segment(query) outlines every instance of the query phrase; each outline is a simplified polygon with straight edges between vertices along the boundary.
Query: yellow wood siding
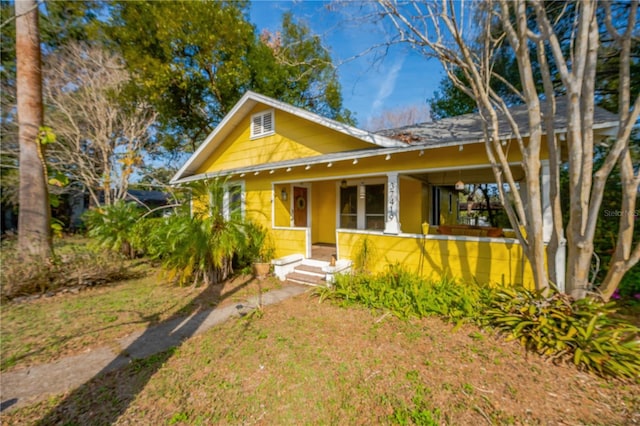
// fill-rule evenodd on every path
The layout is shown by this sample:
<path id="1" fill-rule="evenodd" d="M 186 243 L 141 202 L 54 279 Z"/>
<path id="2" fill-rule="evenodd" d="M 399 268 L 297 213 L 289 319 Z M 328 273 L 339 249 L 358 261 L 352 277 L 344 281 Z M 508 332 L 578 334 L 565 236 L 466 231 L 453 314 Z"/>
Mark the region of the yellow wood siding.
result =
<path id="1" fill-rule="evenodd" d="M 274 225 L 278 227 L 287 227 L 291 225 L 291 215 L 290 210 L 291 200 L 292 194 L 291 185 L 287 184 L 281 184 L 279 185 L 275 185 L 275 194 L 276 198 L 275 209 Z M 282 198 L 282 192 L 283 188 L 287 194 L 287 199 L 285 202 Z"/>
<path id="2" fill-rule="evenodd" d="M 445 225 L 452 225 L 457 223 L 457 192 L 452 189 L 441 187 L 440 190 L 440 224 Z"/>
<path id="3" fill-rule="evenodd" d="M 276 245 L 276 257 L 282 257 L 294 254 L 306 254 L 306 229 L 301 228 L 299 229 L 275 229 L 271 231 Z"/>
<path id="4" fill-rule="evenodd" d="M 272 188 L 269 180 L 263 179 L 256 179 L 254 180 L 246 180 L 245 187 L 246 194 L 245 196 L 246 218 L 254 221 L 270 229 L 272 224 L 271 213 L 272 212 L 271 207 Z"/>
<path id="5" fill-rule="evenodd" d="M 402 232 L 413 233 L 421 233 L 421 225 L 423 221 L 422 212 L 422 207 L 423 203 L 422 196 L 422 182 L 411 179 L 401 178 L 399 186 L 400 188 L 400 214 L 399 216 Z"/>
<path id="6" fill-rule="evenodd" d="M 311 189 L 312 207 L 312 216 L 311 220 L 312 228 L 312 243 L 330 243 L 335 244 L 336 214 L 337 181 L 324 181 L 322 182 L 314 182 Z"/>
<path id="7" fill-rule="evenodd" d="M 338 237 L 338 249 L 341 259 L 355 259 L 355 249 L 362 238 L 369 238 L 375 248 L 374 253 L 375 258 L 370 263 L 375 272 L 381 272 L 390 264 L 398 263 L 411 272 L 417 272 L 428 278 L 436 279 L 445 275 L 452 278 L 470 282 L 475 280 L 481 283 L 507 285 L 521 284 L 533 289 L 533 280 L 531 270 L 523 255 L 521 246 L 513 241 L 496 240 L 490 241 L 470 238 L 418 237 L 383 235 L 365 235 L 361 233 L 339 232 Z"/>
<path id="8" fill-rule="evenodd" d="M 251 115 L 269 108 L 262 106 L 257 106 L 243 120 L 241 125 L 237 126 L 195 173 L 200 173 L 238 168 L 267 163 L 314 156 L 346 150 L 352 150 L 372 147 L 372 145 L 357 139 L 322 126 L 302 119 L 282 111 L 275 110 L 275 134 L 266 137 L 250 138 L 250 125 Z"/>

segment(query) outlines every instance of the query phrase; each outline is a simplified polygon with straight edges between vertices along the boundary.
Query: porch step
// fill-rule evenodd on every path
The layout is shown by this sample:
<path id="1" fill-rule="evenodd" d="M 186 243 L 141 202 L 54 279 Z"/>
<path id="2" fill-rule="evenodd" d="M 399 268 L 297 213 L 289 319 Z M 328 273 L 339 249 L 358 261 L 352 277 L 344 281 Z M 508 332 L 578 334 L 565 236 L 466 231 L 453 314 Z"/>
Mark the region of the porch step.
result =
<path id="1" fill-rule="evenodd" d="M 304 263 L 300 265 L 295 268 L 295 271 L 300 272 L 312 274 L 315 274 L 323 276 L 325 275 L 322 269 L 322 268 L 323 267 L 306 264 L 303 262 Z"/>
<path id="2" fill-rule="evenodd" d="M 325 278 L 314 275 L 293 272 L 286 275 L 286 279 L 289 281 L 301 284 L 317 286 L 324 286 L 326 283 Z"/>
<path id="3" fill-rule="evenodd" d="M 293 271 L 286 275 L 286 279 L 290 281 L 302 284 L 317 286 L 322 285 L 322 286 L 326 285 L 326 274 L 322 269 L 323 266 L 328 266 L 330 262 L 325 262 L 308 259 L 304 259 L 301 264 L 296 266 Z"/>

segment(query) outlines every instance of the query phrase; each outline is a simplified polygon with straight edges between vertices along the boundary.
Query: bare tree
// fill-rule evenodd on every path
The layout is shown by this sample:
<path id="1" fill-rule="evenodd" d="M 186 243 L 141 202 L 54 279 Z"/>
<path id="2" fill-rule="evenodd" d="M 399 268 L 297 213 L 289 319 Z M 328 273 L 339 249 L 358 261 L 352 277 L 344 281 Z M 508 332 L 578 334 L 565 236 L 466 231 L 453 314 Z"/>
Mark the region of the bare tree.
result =
<path id="1" fill-rule="evenodd" d="M 45 159 L 39 133 L 43 122 L 42 86 L 41 75 L 41 56 L 39 40 L 38 11 L 35 0 L 17 0 L 15 4 L 16 26 L 16 48 L 17 70 L 16 82 L 17 92 L 17 113 L 19 125 L 19 220 L 18 248 L 22 255 L 34 256 L 42 260 L 48 259 L 52 254 L 52 245 L 50 225 L 50 210 Z"/>
<path id="2" fill-rule="evenodd" d="M 612 19 L 611 9 L 605 2 L 605 13 L 598 14 L 596 1 L 576 1 L 568 17 L 566 8 L 553 18 L 548 15 L 543 0 L 488 0 L 481 3 L 475 14 L 468 14 L 468 3 L 445 0 L 428 3 L 379 0 L 383 15 L 391 22 L 398 42 L 406 43 L 441 61 L 449 78 L 458 88 L 475 100 L 484 124 L 485 146 L 505 209 L 531 265 L 537 288 L 544 289 L 564 273 L 563 245 L 565 240 L 559 191 L 559 172 L 562 144 L 556 134 L 556 119 L 561 118 L 566 122 L 567 153 L 569 168 L 571 206 L 566 234 L 567 247 L 566 278 L 567 290 L 577 297 L 583 297 L 589 287 L 589 268 L 593 254 L 593 238 L 606 180 L 617 162 L 621 167 L 623 209 L 611 270 L 600 287 L 603 299 L 609 299 L 622 277 L 640 258 L 640 242 L 633 246 L 633 216 L 640 179 L 633 166 L 629 150 L 630 133 L 640 111 L 640 97 L 630 100 L 630 45 L 639 30 L 636 19 L 638 0 L 628 3 L 628 12 L 624 18 Z M 594 130 L 594 112 L 597 54 L 601 41 L 600 30 L 605 25 L 610 36 L 620 48 L 618 131 L 601 167 L 593 171 L 596 136 Z M 501 81 L 528 107 L 526 135 L 511 114 L 507 102 L 489 85 L 493 78 Z M 497 51 L 511 48 L 517 61 L 521 89 L 494 72 Z M 521 154 L 525 178 L 523 197 L 511 172 L 508 153 L 515 150 Z M 547 251 L 549 270 L 545 264 L 545 245 L 543 239 L 543 204 L 548 202 L 552 211 L 553 232 Z M 545 143 L 549 155 L 550 189 L 547 200 L 540 185 L 542 152 Z M 565 115 L 558 118 L 557 101 L 558 87 L 554 87 L 551 60 L 560 75 L 561 89 L 567 100 Z M 571 21 L 570 40 L 561 40 L 556 30 L 561 17 Z M 513 138 L 501 138 L 499 124 L 505 120 Z M 543 91 L 537 90 L 535 68 L 542 74 Z M 507 203 L 507 188 L 513 204 Z"/>
<path id="3" fill-rule="evenodd" d="M 386 129 L 397 128 L 409 125 L 430 121 L 429 108 L 425 105 L 410 105 L 408 106 L 383 111 L 378 115 L 369 119 L 365 127 L 371 131 L 376 131 Z"/>
<path id="4" fill-rule="evenodd" d="M 72 181 L 79 182 L 89 192 L 93 205 L 111 204 L 120 199 L 125 198 L 132 174 L 143 165 L 145 150 L 148 146 L 150 129 L 155 121 L 156 115 L 146 103 L 133 100 L 122 102 L 122 95 L 129 78 L 121 57 L 98 47 L 79 44 L 70 44 L 49 56 L 46 61 L 44 89 L 46 102 L 50 110 L 48 122 L 57 136 L 58 142 L 51 149 L 52 164 L 71 177 Z"/>

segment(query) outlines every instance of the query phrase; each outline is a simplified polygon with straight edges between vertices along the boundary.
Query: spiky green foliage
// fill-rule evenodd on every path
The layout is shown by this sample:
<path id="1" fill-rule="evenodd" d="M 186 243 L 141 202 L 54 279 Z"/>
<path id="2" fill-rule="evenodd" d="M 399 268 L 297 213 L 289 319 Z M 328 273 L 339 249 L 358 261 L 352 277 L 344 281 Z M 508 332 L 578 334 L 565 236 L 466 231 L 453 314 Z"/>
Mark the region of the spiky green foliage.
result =
<path id="1" fill-rule="evenodd" d="M 259 262 L 259 263 L 271 261 L 275 255 L 275 246 L 272 238 L 266 227 L 252 221 L 248 221 L 244 226 L 245 234 L 245 250 L 242 255 L 244 263 Z"/>
<path id="2" fill-rule="evenodd" d="M 614 316 L 616 310 L 614 303 L 602 303 L 592 299 L 585 299 L 574 301 L 567 296 L 555 291 L 546 296 L 541 293 L 524 289 L 501 289 L 495 296 L 490 309 L 485 313 L 488 323 L 509 335 L 509 339 L 518 341 L 528 349 L 555 359 L 569 358 L 579 367 L 599 374 L 638 379 L 640 375 L 640 329 Z"/>
<path id="3" fill-rule="evenodd" d="M 489 287 L 471 283 L 461 283 L 455 280 L 445 277 L 438 280 L 426 280 L 414 273 L 408 272 L 399 265 L 392 265 L 386 273 L 375 275 L 360 274 L 339 276 L 331 288 L 322 288 L 318 290 L 321 299 L 336 299 L 341 300 L 346 304 L 357 303 L 372 308 L 389 310 L 397 316 L 402 318 L 438 315 L 455 320 L 462 320 L 479 318 L 492 290 Z"/>
<path id="4" fill-rule="evenodd" d="M 196 182 L 190 185 L 194 199 L 209 200 L 209 209 L 190 213 L 186 210 L 157 221 L 146 240 L 147 250 L 151 257 L 160 260 L 171 277 L 176 279 L 181 286 L 190 283 L 208 285 L 218 283 L 229 277 L 233 270 L 232 262 L 235 255 L 245 250 L 245 223 L 235 218 L 225 219 L 222 210 L 222 203 L 224 191 L 224 183 L 217 180 L 208 181 Z"/>
<path id="5" fill-rule="evenodd" d="M 356 271 L 362 273 L 368 273 L 373 267 L 372 263 L 377 251 L 375 245 L 372 240 L 365 236 L 357 242 L 354 248 L 355 257 L 354 262 L 354 266 Z"/>
<path id="6" fill-rule="evenodd" d="M 88 235 L 94 239 L 99 247 L 105 248 L 122 254 L 130 258 L 135 257 L 135 250 L 131 243 L 134 231 L 134 226 L 141 217 L 143 212 L 141 208 L 134 203 L 126 202 L 121 200 L 112 205 L 91 209 L 84 214 L 83 220 L 88 230 Z"/>

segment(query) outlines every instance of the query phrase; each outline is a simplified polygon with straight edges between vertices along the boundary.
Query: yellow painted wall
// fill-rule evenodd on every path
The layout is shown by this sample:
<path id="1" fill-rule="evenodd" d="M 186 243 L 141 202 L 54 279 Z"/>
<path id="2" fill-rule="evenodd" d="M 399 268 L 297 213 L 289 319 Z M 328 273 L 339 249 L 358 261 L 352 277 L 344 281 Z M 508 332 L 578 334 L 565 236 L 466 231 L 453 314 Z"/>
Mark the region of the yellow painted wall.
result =
<path id="1" fill-rule="evenodd" d="M 275 226 L 282 227 L 286 227 L 291 226 L 291 212 L 290 208 L 291 204 L 292 189 L 290 184 L 280 184 L 275 186 L 275 194 L 276 198 L 275 207 L 275 215 L 274 222 Z M 287 199 L 286 201 L 282 199 L 282 192 L 283 188 L 287 194 Z"/>
<path id="2" fill-rule="evenodd" d="M 445 187 L 440 187 L 440 224 L 445 225 L 452 225 L 457 224 L 457 192 L 451 188 Z"/>
<path id="3" fill-rule="evenodd" d="M 399 185 L 400 189 L 400 214 L 399 218 L 402 232 L 411 233 L 421 233 L 421 225 L 423 221 L 422 213 L 423 207 L 423 202 L 422 183 L 416 180 L 401 177 Z"/>
<path id="4" fill-rule="evenodd" d="M 271 184 L 268 179 L 254 179 L 245 181 L 245 189 L 246 193 L 245 198 L 246 218 L 257 222 L 270 229 L 271 227 L 271 214 L 272 210 L 271 205 L 272 189 Z"/>
<path id="5" fill-rule="evenodd" d="M 375 257 L 371 263 L 375 268 L 373 272 L 382 272 L 387 265 L 398 263 L 408 270 L 419 273 L 426 277 L 436 279 L 444 275 L 465 281 L 476 280 L 481 283 L 508 285 L 522 284 L 533 289 L 533 280 L 531 270 L 524 257 L 521 246 L 515 243 L 498 240 L 490 242 L 477 239 L 459 239 L 429 236 L 428 238 L 384 235 L 366 235 L 372 242 L 375 248 L 374 253 Z M 339 232 L 338 237 L 338 248 L 341 259 L 355 259 L 355 248 L 365 235 L 361 233 L 353 233 Z"/>
<path id="6" fill-rule="evenodd" d="M 306 254 L 306 230 L 301 228 L 302 229 L 275 229 L 271 230 L 272 235 L 276 246 L 276 257 L 282 257 L 294 254 Z"/>
<path id="7" fill-rule="evenodd" d="M 250 125 L 251 115 L 270 108 L 260 105 L 255 107 L 216 149 L 212 156 L 203 163 L 196 173 L 200 173 L 238 168 L 286 160 L 320 155 L 328 153 L 373 147 L 372 145 L 360 140 L 311 122 L 307 121 L 283 111 L 275 110 L 275 134 L 264 137 L 250 139 Z"/>
<path id="8" fill-rule="evenodd" d="M 336 224 L 336 213 L 337 181 L 322 181 L 320 182 L 313 182 L 311 189 L 312 208 L 311 213 L 312 243 L 328 243 L 335 244 L 336 240 L 335 234 Z"/>

